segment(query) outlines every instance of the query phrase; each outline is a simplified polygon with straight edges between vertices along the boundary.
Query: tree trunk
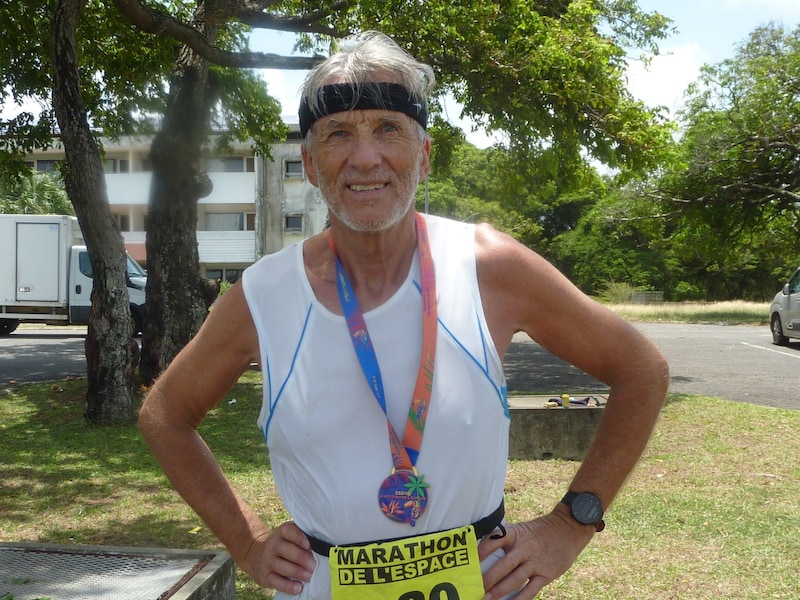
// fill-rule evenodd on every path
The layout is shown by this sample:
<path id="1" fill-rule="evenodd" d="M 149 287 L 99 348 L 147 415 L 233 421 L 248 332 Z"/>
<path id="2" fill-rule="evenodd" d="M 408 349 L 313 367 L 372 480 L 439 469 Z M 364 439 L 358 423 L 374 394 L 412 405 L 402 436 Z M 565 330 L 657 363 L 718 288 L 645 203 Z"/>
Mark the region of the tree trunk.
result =
<path id="1" fill-rule="evenodd" d="M 81 93 L 76 46 L 76 29 L 85 0 L 57 0 L 50 33 L 53 70 L 53 102 L 65 151 L 65 186 L 76 213 L 87 247 L 92 265 L 94 283 L 90 321 L 85 344 L 88 376 L 86 416 L 95 423 L 130 422 L 134 416 L 133 400 L 135 342 L 131 336 L 132 329 L 126 282 L 126 260 L 123 240 L 116 226 L 108 205 L 103 168 L 98 147 L 91 133 Z"/>
<path id="2" fill-rule="evenodd" d="M 146 385 L 151 384 L 200 328 L 216 295 L 213 285 L 200 276 L 196 233 L 197 225 L 197 201 L 211 192 L 211 182 L 202 167 L 202 148 L 210 116 L 209 63 L 184 45 L 177 60 L 170 82 L 170 92 L 161 130 L 154 139 L 151 149 L 153 176 L 148 218 L 146 243 L 148 276 L 146 290 L 148 307 L 144 325 L 141 374 Z M 213 41 L 213 31 L 209 31 L 200 18 L 198 27 Z M 202 14 L 202 3 L 195 15 Z"/>

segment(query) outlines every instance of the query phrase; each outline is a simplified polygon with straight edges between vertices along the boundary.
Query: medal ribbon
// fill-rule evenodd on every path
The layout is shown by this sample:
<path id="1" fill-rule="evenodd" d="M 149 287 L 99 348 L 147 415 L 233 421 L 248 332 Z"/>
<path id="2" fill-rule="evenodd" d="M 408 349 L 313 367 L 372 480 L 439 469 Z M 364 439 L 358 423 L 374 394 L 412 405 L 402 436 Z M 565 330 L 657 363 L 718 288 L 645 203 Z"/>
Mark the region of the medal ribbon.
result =
<path id="1" fill-rule="evenodd" d="M 430 404 L 433 380 L 437 325 L 437 308 L 434 265 L 424 216 L 417 213 L 415 219 L 421 279 L 423 337 L 420 364 L 403 437 L 402 443 L 388 417 L 385 394 L 377 357 L 361 310 L 351 284 L 339 260 L 332 234 L 329 238 L 329 245 L 336 258 L 336 273 L 338 294 L 356 354 L 369 387 L 386 416 L 391 452 L 395 470 L 413 471 L 419 454 L 427 415 Z"/>

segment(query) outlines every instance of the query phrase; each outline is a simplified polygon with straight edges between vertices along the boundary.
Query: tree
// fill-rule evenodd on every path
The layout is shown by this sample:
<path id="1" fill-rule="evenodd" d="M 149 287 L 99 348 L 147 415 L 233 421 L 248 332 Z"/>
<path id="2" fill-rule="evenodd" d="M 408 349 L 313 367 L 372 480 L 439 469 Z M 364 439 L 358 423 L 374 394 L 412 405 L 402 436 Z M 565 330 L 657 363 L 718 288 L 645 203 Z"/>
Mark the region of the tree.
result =
<path id="1" fill-rule="evenodd" d="M 192 246 L 194 204 L 203 192 L 202 177 L 191 165 L 198 151 L 198 128 L 206 127 L 208 110 L 203 107 L 207 66 L 203 60 L 227 67 L 309 68 L 317 58 L 295 59 L 226 49 L 216 44 L 215 36 L 239 25 L 304 33 L 300 46 L 310 51 L 354 30 L 377 28 L 385 31 L 438 69 L 443 91 L 454 91 L 469 115 L 485 119 L 490 128 L 514 131 L 518 155 L 537 155 L 529 149 L 557 144 L 562 168 L 579 162 L 581 148 L 606 161 L 635 165 L 648 163 L 647 146 L 655 147 L 664 134 L 653 122 L 655 116 L 629 97 L 623 83 L 624 52 L 610 37 L 598 34 L 597 25 L 602 19 L 619 38 L 644 45 L 663 34 L 666 23 L 659 15 L 644 15 L 632 1 L 599 2 L 547 3 L 532 8 L 529 3 L 483 3 L 467 6 L 440 1 L 426 2 L 297 2 L 282 5 L 280 13 L 267 6 L 218 0 L 212 4 L 199 1 L 189 20 L 151 7 L 137 0 L 114 0 L 119 9 L 141 30 L 171 37 L 183 44 L 172 88 L 192 88 L 191 103 L 171 102 L 164 119 L 165 128 L 153 145 L 153 155 L 170 168 L 155 167 L 148 254 L 151 267 L 147 294 L 153 300 L 145 327 L 143 369 L 146 382 L 153 380 L 192 335 L 201 321 L 206 308 L 196 274 L 196 249 Z M 442 48 L 467 48 L 465 53 L 442 53 Z M 183 140 L 179 154 L 166 140 Z M 186 68 L 190 57 L 194 67 Z"/>
<path id="2" fill-rule="evenodd" d="M 78 34 L 79 43 L 91 44 L 99 50 L 82 69 L 89 117 L 121 131 L 135 123 L 137 117 L 152 115 L 164 99 L 165 55 L 173 51 L 178 58 L 175 72 L 187 78 L 170 80 L 171 110 L 178 112 L 184 107 L 179 89 L 190 89 L 204 96 L 193 98 L 192 111 L 183 120 L 180 114 L 164 114 L 165 130 L 159 144 L 175 137 L 196 145 L 173 157 L 156 147 L 155 154 L 180 170 L 168 174 L 189 185 L 177 195 L 166 179 L 167 168 L 156 170 L 154 203 L 179 200 L 179 223 L 156 244 L 149 244 L 164 260 L 153 258 L 158 265 L 166 264 L 166 252 L 176 250 L 169 258 L 192 274 L 186 279 L 164 266 L 164 278 L 154 273 L 153 286 L 163 281 L 163 303 L 154 287 L 154 314 L 162 329 L 146 326 L 145 348 L 172 327 L 179 333 L 161 348 L 150 345 L 159 355 L 147 378 L 152 378 L 197 326 L 205 300 L 197 283 L 195 251 L 185 228 L 194 229 L 190 200 L 195 203 L 202 192 L 202 173 L 193 162 L 199 154 L 200 137 L 190 128 L 208 126 L 207 111 L 224 105 L 224 98 L 235 98 L 235 86 L 213 84 L 232 79 L 194 59 L 192 55 L 225 68 L 309 68 L 318 57 L 284 57 L 254 53 L 241 46 L 242 25 L 302 33 L 301 47 L 310 51 L 354 30 L 379 28 L 394 36 L 414 54 L 436 66 L 443 93 L 450 91 L 464 104 L 466 113 L 491 129 L 511 132 L 512 148 L 523 165 L 533 165 L 545 151 L 555 156 L 562 184 L 582 163 L 582 151 L 612 165 L 622 164 L 637 168 L 651 163 L 665 135 L 656 115 L 632 99 L 626 90 L 623 75 L 627 46 L 650 48 L 666 32 L 666 19 L 640 11 L 633 0 L 588 0 L 568 2 L 503 2 L 471 3 L 391 1 L 322 3 L 303 1 L 274 4 L 218 0 L 193 4 L 162 2 L 157 9 L 137 0 L 115 0 L 115 6 L 136 26 L 155 35 L 142 40 L 99 5 L 103 26 Z M 258 149 L 267 148 L 255 131 L 269 121 L 243 118 L 237 121 L 233 111 L 227 113 L 237 132 L 253 134 Z M 192 310 L 175 310 L 168 322 L 157 310 L 188 288 Z M 36 56 L 25 52 L 22 38 L 14 38 L 24 57 L 12 66 L 36 67 Z M 44 90 L 43 80 L 31 89 Z M 207 88 L 197 85 L 204 80 L 212 84 Z M 168 37 L 183 45 L 177 49 Z"/>
<path id="3" fill-rule="evenodd" d="M 800 27 L 791 32 L 772 24 L 756 28 L 737 49 L 735 56 L 716 65 L 704 65 L 699 80 L 687 89 L 687 100 L 680 114 L 682 135 L 671 157 L 639 189 L 643 202 L 649 202 L 651 214 L 668 220 L 665 232 L 673 262 L 679 265 L 675 286 L 700 288 L 707 299 L 751 298 L 760 300 L 768 297 L 787 274 L 787 257 L 800 255 L 800 87 Z"/>
<path id="4" fill-rule="evenodd" d="M 663 195 L 678 202 L 719 231 L 729 235 L 747 228 L 763 226 L 780 215 L 789 216 L 795 225 L 781 236 L 789 246 L 800 247 L 800 101 L 800 26 L 791 33 L 776 25 L 767 25 L 756 29 L 738 49 L 735 57 L 719 64 L 703 66 L 700 79 L 688 89 L 688 100 L 681 114 L 685 130 L 680 144 L 681 154 L 679 162 L 662 178 Z"/>
<path id="5" fill-rule="evenodd" d="M 98 0 L 82 1 L 33 0 L 23 3 L 4 3 L 0 8 L 6 26 L 0 40 L 0 54 L 9 59 L 0 63 L 0 85 L 4 105 L 15 104 L 23 108 L 33 100 L 37 109 L 22 110 L 0 122 L 0 180 L 13 188 L 29 172 L 23 159 L 32 149 L 48 149 L 59 136 L 64 143 L 67 158 L 62 168 L 66 186 L 88 247 L 94 274 L 93 306 L 87 336 L 87 416 L 94 421 L 129 421 L 133 415 L 132 392 L 137 349 L 130 336 L 131 324 L 128 308 L 122 240 L 105 202 L 105 187 L 100 152 L 92 137 L 100 130 L 111 136 L 133 131 L 148 131 L 155 106 L 162 106 L 164 65 L 170 65 L 173 56 L 168 43 L 140 46 L 137 32 L 124 24 L 117 12 Z"/>
<path id="6" fill-rule="evenodd" d="M 0 213 L 11 214 L 55 214 L 74 215 L 74 209 L 71 204 L 60 175 L 34 171 L 30 171 L 17 179 L 10 178 L 6 179 L 0 178 Z"/>
<path id="7" fill-rule="evenodd" d="M 100 154 L 90 131 L 81 93 L 76 36 L 83 0 L 57 0 L 50 31 L 53 77 L 53 105 L 65 146 L 64 180 L 70 197 L 82 227 L 90 257 L 94 279 L 91 314 L 86 340 L 86 353 L 89 377 L 87 392 L 87 417 L 93 421 L 108 422 L 130 421 L 134 416 L 132 392 L 133 369 L 127 367 L 132 364 L 135 344 L 131 339 L 131 324 L 127 294 L 119 294 L 120 285 L 125 290 L 126 259 L 122 238 L 112 220 L 105 195 L 103 172 Z M 106 227 L 96 226 L 106 220 Z M 106 398 L 113 398 L 114 402 L 106 402 Z"/>

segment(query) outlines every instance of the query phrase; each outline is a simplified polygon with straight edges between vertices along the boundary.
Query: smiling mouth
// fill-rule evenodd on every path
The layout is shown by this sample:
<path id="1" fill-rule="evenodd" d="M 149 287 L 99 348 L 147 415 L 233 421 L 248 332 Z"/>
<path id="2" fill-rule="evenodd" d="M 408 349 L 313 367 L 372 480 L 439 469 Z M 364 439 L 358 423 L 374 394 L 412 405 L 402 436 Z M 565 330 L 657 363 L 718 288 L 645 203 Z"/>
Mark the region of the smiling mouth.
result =
<path id="1" fill-rule="evenodd" d="M 373 191 L 383 189 L 388 184 L 382 183 L 376 183 L 374 184 L 353 184 L 346 186 L 351 190 L 356 192 Z"/>

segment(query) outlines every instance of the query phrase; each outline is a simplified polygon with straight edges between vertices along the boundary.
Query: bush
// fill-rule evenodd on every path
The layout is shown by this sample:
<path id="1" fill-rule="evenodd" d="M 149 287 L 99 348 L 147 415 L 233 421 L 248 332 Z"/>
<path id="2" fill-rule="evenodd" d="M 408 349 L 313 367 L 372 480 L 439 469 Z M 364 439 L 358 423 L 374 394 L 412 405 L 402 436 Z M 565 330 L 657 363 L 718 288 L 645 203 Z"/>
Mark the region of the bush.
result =
<path id="1" fill-rule="evenodd" d="M 640 289 L 628 283 L 612 282 L 605 282 L 598 298 L 602 302 L 610 304 L 627 304 L 631 302 L 633 292 Z"/>

